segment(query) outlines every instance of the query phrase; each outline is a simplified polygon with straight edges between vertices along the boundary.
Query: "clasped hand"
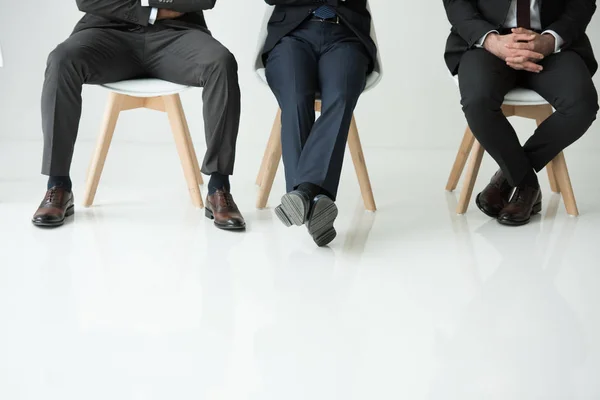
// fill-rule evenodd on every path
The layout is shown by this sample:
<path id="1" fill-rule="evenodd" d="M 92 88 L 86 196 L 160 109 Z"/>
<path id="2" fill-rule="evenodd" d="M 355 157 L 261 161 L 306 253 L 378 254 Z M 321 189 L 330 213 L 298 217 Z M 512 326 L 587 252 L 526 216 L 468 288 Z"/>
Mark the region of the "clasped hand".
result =
<path id="1" fill-rule="evenodd" d="M 158 10 L 157 19 L 157 20 L 172 19 L 178 18 L 185 14 L 183 13 L 167 9 L 162 8 Z"/>
<path id="2" fill-rule="evenodd" d="M 542 65 L 537 64 L 547 56 L 552 54 L 555 49 L 555 39 L 553 35 L 549 34 L 545 34 L 541 35 L 533 31 L 522 28 L 514 28 L 511 34 L 506 35 L 490 34 L 486 39 L 484 45 L 485 49 L 505 61 L 507 65 L 516 70 L 523 70 L 535 73 L 540 73 L 543 69 Z"/>

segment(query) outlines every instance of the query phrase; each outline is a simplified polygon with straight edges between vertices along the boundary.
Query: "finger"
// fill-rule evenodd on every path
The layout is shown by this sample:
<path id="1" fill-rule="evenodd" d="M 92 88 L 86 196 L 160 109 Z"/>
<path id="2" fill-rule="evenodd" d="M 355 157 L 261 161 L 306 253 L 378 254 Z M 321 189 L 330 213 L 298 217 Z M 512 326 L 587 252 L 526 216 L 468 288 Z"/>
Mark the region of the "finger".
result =
<path id="1" fill-rule="evenodd" d="M 531 30 L 519 27 L 517 28 L 512 28 L 512 33 L 521 34 L 535 34 L 535 32 Z"/>
<path id="2" fill-rule="evenodd" d="M 523 56 L 519 56 L 517 57 L 507 57 L 505 61 L 517 64 L 523 64 L 529 62 L 538 65 L 535 61 Z"/>
<path id="3" fill-rule="evenodd" d="M 525 57 L 529 59 L 537 60 L 541 60 L 545 58 L 543 54 L 539 53 L 529 50 L 517 49 L 519 50 L 512 50 L 510 53 L 510 57 L 514 57 L 521 56 Z"/>
<path id="4" fill-rule="evenodd" d="M 543 66 L 540 65 L 530 61 L 526 61 L 526 62 L 522 64 L 525 70 L 529 71 L 530 72 L 534 72 L 538 73 L 542 71 L 543 70 Z"/>
<path id="5" fill-rule="evenodd" d="M 507 57 L 506 60 L 508 62 L 517 64 L 521 64 L 529 60 L 525 57 L 521 56 L 516 56 L 518 57 Z"/>
<path id="6" fill-rule="evenodd" d="M 536 34 L 528 34 L 520 33 L 518 34 L 513 34 L 512 37 L 513 42 L 529 42 L 535 39 L 536 38 Z"/>
<path id="7" fill-rule="evenodd" d="M 516 70 L 523 70 L 524 68 L 522 64 L 518 63 L 511 63 L 507 62 L 507 65 L 512 68 Z"/>
<path id="8" fill-rule="evenodd" d="M 534 73 L 540 73 L 543 69 L 543 67 L 537 64 L 529 62 L 521 63 L 517 63 L 507 62 L 507 65 L 512 68 L 518 70 L 523 70 Z"/>
<path id="9" fill-rule="evenodd" d="M 531 42 L 511 42 L 506 44 L 505 43 L 505 47 L 516 50 L 521 49 L 530 50 L 534 50 L 535 44 Z"/>

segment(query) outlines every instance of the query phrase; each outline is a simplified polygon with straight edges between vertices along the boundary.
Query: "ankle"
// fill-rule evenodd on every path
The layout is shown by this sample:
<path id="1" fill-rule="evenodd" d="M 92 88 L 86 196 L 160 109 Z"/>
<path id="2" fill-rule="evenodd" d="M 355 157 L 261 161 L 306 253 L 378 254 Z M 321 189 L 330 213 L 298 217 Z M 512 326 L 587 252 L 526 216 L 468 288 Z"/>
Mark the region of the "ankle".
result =
<path id="1" fill-rule="evenodd" d="M 69 176 L 50 176 L 48 180 L 47 188 L 48 190 L 54 187 L 61 187 L 65 189 L 66 191 L 71 192 L 72 188 L 72 182 Z"/>
<path id="2" fill-rule="evenodd" d="M 308 195 L 308 196 L 311 200 L 315 198 L 315 197 L 323 192 L 323 189 L 317 185 L 310 183 L 306 182 L 301 184 L 297 186 L 296 190 L 300 191 Z"/>
<path id="3" fill-rule="evenodd" d="M 212 173 L 208 186 L 208 195 L 213 195 L 217 190 L 221 190 L 226 192 L 230 192 L 230 185 L 229 176 L 218 173 Z"/>

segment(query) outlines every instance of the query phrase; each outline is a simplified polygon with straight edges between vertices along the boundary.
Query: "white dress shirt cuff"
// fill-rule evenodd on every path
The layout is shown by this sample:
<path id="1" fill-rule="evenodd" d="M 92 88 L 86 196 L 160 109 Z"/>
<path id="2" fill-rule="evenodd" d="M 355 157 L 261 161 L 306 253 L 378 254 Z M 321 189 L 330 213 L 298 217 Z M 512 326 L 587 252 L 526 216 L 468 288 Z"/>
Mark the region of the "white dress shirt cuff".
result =
<path id="1" fill-rule="evenodd" d="M 541 34 L 551 34 L 555 39 L 555 53 L 559 53 L 561 51 L 563 44 L 564 46 L 564 41 L 560 35 L 554 31 L 550 30 L 546 30 Z"/>
<path id="2" fill-rule="evenodd" d="M 149 21 L 150 24 L 154 24 L 156 21 L 158 14 L 158 8 L 152 8 L 150 16 Z"/>
<path id="3" fill-rule="evenodd" d="M 148 23 L 153 24 L 156 22 L 156 21 L 158 13 L 158 9 L 156 8 L 152 8 Z M 149 0 L 141 0 L 141 5 L 144 7 L 149 7 Z"/>
<path id="4" fill-rule="evenodd" d="M 480 48 L 482 48 L 484 44 L 486 39 L 489 35 L 490 34 L 494 33 L 499 34 L 499 32 L 494 30 L 486 33 L 480 40 L 475 43 L 475 47 Z"/>

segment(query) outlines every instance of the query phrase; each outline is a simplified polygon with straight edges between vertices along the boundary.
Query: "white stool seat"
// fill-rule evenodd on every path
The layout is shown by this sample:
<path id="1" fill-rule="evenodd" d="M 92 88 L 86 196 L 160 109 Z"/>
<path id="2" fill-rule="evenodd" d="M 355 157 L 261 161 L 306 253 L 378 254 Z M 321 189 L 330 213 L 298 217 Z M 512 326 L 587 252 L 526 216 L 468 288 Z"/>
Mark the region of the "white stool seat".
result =
<path id="1" fill-rule="evenodd" d="M 517 88 L 510 91 L 505 97 L 504 104 L 514 106 L 524 106 L 545 105 L 549 103 L 546 100 L 536 92 L 532 90 L 521 88 Z"/>
<path id="2" fill-rule="evenodd" d="M 505 97 L 504 102 L 505 105 L 514 106 L 528 106 L 543 105 L 547 105 L 548 103 L 545 99 L 536 92 L 532 90 L 521 88 L 515 88 L 508 93 Z M 457 76 L 452 77 L 458 86 L 459 81 Z"/>
<path id="3" fill-rule="evenodd" d="M 189 89 L 189 86 L 174 83 L 158 79 L 134 79 L 100 85 L 103 87 L 117 93 L 134 97 L 156 97 L 177 94 Z"/>

